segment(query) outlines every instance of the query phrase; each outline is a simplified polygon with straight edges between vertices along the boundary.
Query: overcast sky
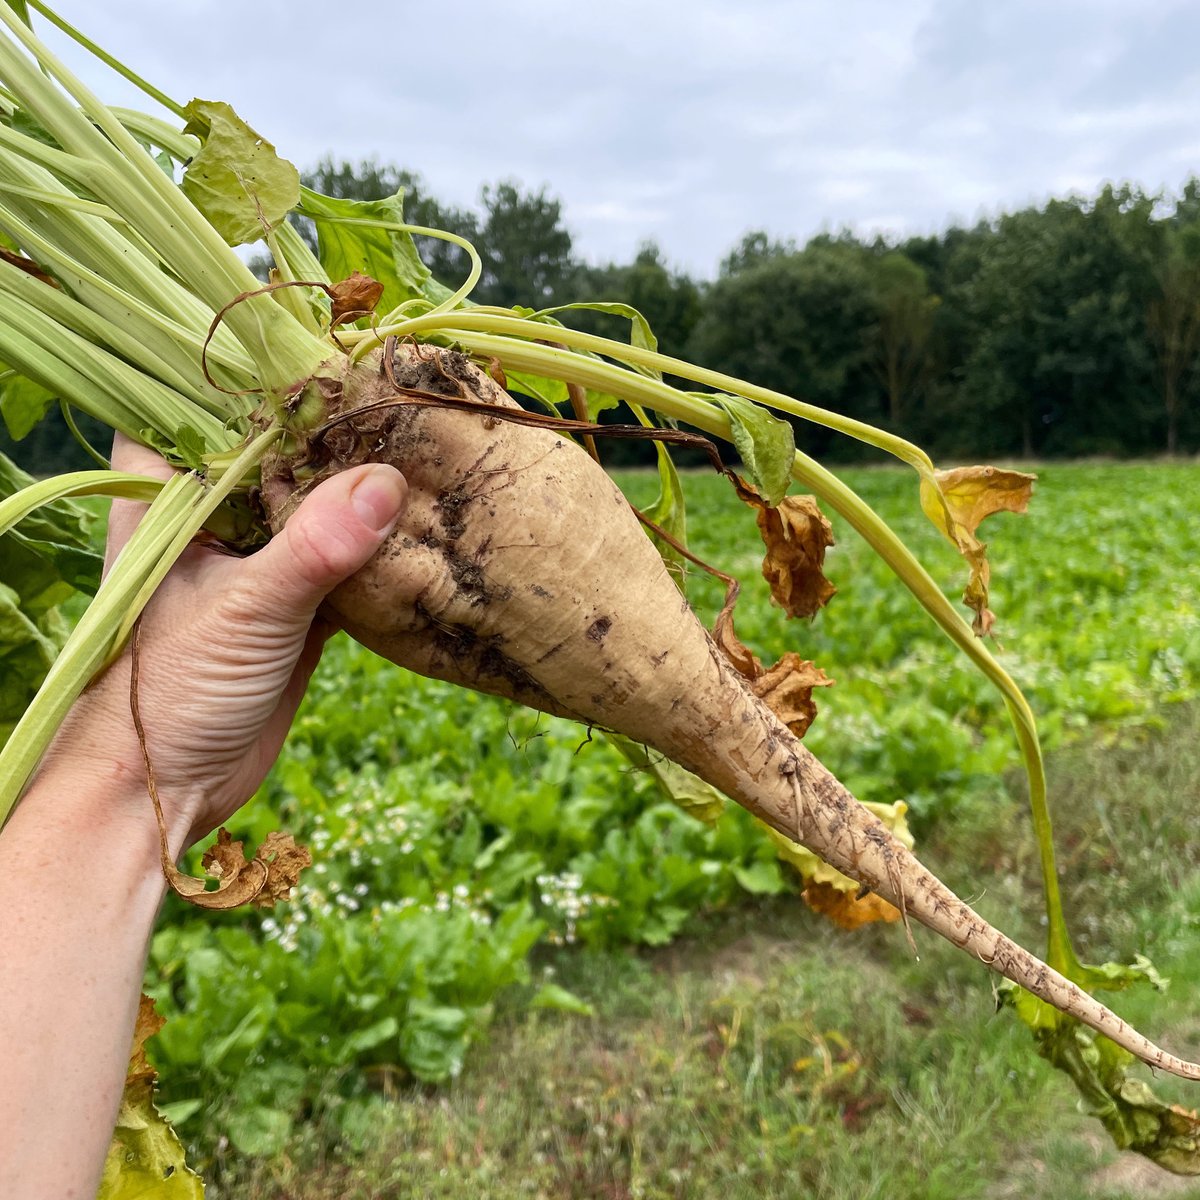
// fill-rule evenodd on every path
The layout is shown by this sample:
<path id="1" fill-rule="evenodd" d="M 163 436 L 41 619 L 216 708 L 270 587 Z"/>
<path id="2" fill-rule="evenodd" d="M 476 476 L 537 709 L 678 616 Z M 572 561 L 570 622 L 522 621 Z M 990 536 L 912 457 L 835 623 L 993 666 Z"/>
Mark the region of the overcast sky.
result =
<path id="1" fill-rule="evenodd" d="M 177 99 L 224 99 L 301 168 L 330 152 L 353 159 L 372 155 L 419 172 L 438 199 L 469 207 L 483 182 L 510 177 L 560 196 L 578 253 L 593 261 L 629 259 L 642 239 L 656 238 L 673 264 L 707 276 L 742 233 L 755 227 L 798 240 L 848 224 L 861 232 L 927 232 L 1070 191 L 1093 192 L 1108 179 L 1175 190 L 1200 164 L 1200 5 L 1172 0 L 840 0 L 836 2 L 672 0 L 436 0 L 398 4 L 289 0 L 60 0 L 59 9 L 104 46 Z M 107 100 L 129 103 L 131 97 L 76 51 L 62 53 Z"/>

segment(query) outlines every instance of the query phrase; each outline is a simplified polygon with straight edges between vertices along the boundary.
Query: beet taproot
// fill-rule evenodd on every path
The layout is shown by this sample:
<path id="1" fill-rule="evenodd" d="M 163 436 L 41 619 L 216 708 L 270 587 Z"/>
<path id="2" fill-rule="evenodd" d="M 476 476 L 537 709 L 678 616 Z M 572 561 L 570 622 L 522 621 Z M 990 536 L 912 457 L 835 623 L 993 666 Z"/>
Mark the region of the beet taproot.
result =
<path id="1" fill-rule="evenodd" d="M 329 597 L 330 611 L 355 639 L 401 667 L 624 735 L 663 753 L 916 920 L 1046 1002 L 1087 1024 L 1149 1064 L 1188 1078 L 1200 1078 L 1200 1067 L 1161 1051 L 1098 1001 L 990 925 L 942 883 L 812 755 L 750 690 L 691 611 L 617 486 L 579 446 L 551 431 L 434 403 L 438 395 L 512 409 L 520 407 L 462 354 L 400 345 L 389 362 L 343 389 L 329 388 L 332 405 L 318 436 L 263 464 L 263 502 L 277 531 L 308 489 L 329 474 L 368 460 L 390 462 L 407 476 L 411 497 L 405 516 L 369 565 Z"/>

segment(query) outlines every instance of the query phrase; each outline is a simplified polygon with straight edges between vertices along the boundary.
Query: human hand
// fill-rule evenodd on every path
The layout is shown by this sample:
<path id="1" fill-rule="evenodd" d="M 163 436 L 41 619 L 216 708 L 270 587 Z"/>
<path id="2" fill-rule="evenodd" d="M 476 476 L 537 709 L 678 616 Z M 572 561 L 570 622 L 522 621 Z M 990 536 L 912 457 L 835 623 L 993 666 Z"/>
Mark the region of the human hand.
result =
<path id="1" fill-rule="evenodd" d="M 407 485 L 398 471 L 386 466 L 366 466 L 345 472 L 319 485 L 300 505 L 281 534 L 249 558 L 235 558 L 196 545 L 184 552 L 142 615 L 137 692 L 143 724 L 172 848 L 175 855 L 222 824 L 252 795 L 275 760 L 332 626 L 315 615 L 327 592 L 366 563 L 391 529 L 407 501 Z M 139 820 L 152 819 L 143 759 L 130 714 L 131 653 L 129 649 L 80 697 L 46 757 L 41 776 L 55 777 L 80 766 L 125 785 L 130 805 L 140 801 Z M 117 434 L 113 452 L 113 468 L 166 479 L 171 470 L 156 454 Z M 147 506 L 116 500 L 111 510 L 106 565 L 111 565 L 139 522 Z"/>

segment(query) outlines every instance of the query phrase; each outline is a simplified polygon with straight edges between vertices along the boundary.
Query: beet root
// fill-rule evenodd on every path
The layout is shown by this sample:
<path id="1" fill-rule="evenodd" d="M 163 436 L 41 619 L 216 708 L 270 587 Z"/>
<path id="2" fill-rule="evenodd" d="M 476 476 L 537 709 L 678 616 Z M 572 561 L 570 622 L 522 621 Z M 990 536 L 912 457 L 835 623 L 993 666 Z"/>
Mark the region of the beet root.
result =
<path id="1" fill-rule="evenodd" d="M 274 528 L 280 528 L 307 489 L 328 474 L 368 460 L 389 462 L 405 473 L 410 489 L 409 509 L 371 563 L 329 597 L 332 614 L 359 642 L 405 668 L 622 734 L 663 753 L 921 923 L 1050 1004 L 1076 1017 L 1153 1066 L 1200 1080 L 1200 1068 L 1161 1051 L 1103 1005 L 987 923 L 925 868 L 754 696 L 694 616 L 620 491 L 581 448 L 546 429 L 503 421 L 489 415 L 427 405 L 437 394 L 517 409 L 517 404 L 461 354 L 400 346 L 389 369 L 335 395 L 324 432 L 296 455 L 263 464 L 263 499 Z"/>

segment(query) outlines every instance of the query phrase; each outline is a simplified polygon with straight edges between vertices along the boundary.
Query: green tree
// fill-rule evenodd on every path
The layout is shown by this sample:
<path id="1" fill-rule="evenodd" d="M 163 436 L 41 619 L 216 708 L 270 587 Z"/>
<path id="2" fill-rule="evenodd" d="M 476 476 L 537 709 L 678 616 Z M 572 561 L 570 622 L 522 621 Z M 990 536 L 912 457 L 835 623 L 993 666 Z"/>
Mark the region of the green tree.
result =
<path id="1" fill-rule="evenodd" d="M 900 251 L 891 251 L 871 261 L 872 287 L 878 318 L 868 333 L 872 368 L 886 391 L 888 416 L 894 429 L 903 426 L 907 405 L 928 380 L 932 372 L 930 345 L 940 299 L 930 293 L 925 270 Z"/>
<path id="2" fill-rule="evenodd" d="M 945 303 L 960 306 L 967 326 L 963 331 L 961 384 L 948 398 L 942 422 L 954 430 L 953 449 L 990 454 L 1075 454 L 1143 452 L 1154 447 L 1155 409 L 1152 356 L 1145 330 L 1146 303 L 1153 284 L 1155 198 L 1135 190 L 1106 188 L 1094 201 L 1062 200 L 1000 218 L 986 238 L 963 246 L 973 269 L 962 272 Z"/>
<path id="3" fill-rule="evenodd" d="M 772 260 L 798 254 L 798 248 L 793 239 L 782 240 L 774 239 L 762 229 L 747 232 L 738 244 L 720 264 L 720 276 L 726 277 L 752 269 Z"/>
<path id="4" fill-rule="evenodd" d="M 632 264 L 611 264 L 601 267 L 580 267 L 573 285 L 574 295 L 581 299 L 622 302 L 633 306 L 645 316 L 656 336 L 662 352 L 678 356 L 684 353 L 691 334 L 702 313 L 702 295 L 700 286 L 686 274 L 672 271 L 656 243 L 649 241 L 642 244 Z M 573 326 L 614 336 L 625 336 L 624 331 L 617 328 L 618 318 L 582 311 L 563 315 Z"/>
<path id="5" fill-rule="evenodd" d="M 1166 451 L 1172 455 L 1178 453 L 1180 423 L 1200 349 L 1200 220 L 1193 219 L 1192 223 L 1181 225 L 1176 221 L 1164 224 L 1160 256 L 1155 271 L 1157 290 L 1147 306 L 1147 330 L 1156 355 L 1166 426 Z M 1177 208 L 1176 215 L 1187 211 L 1186 201 Z M 1188 186 L 1195 193 L 1197 184 L 1193 179 Z"/>
<path id="6" fill-rule="evenodd" d="M 692 335 L 691 354 L 699 362 L 831 409 L 876 422 L 881 415 L 877 386 L 872 381 L 867 346 L 867 332 L 876 320 L 871 278 L 861 245 L 819 238 L 797 253 L 770 254 L 719 279 L 708 291 L 702 316 Z M 799 428 L 801 445 L 819 454 L 834 444 L 839 452 L 853 452 L 853 446 L 807 423 Z"/>
<path id="7" fill-rule="evenodd" d="M 523 193 L 518 184 L 510 181 L 484 186 L 481 193 L 484 217 L 476 242 L 484 263 L 484 275 L 474 298 L 482 303 L 507 307 L 522 305 L 537 308 L 547 306 L 567 297 L 566 286 L 575 273 L 571 235 L 563 224 L 561 202 L 547 196 L 544 190 Z"/>

